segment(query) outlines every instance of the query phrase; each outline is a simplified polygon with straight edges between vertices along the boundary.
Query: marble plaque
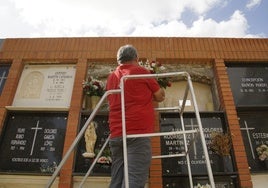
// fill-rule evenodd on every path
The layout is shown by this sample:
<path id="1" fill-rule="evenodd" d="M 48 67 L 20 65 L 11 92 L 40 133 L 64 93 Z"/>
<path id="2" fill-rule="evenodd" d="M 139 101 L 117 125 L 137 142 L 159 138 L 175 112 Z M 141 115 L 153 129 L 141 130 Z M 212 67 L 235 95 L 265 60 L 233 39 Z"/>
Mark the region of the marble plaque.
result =
<path id="1" fill-rule="evenodd" d="M 262 66 L 258 67 L 228 67 L 227 71 L 230 82 L 231 87 L 236 107 L 267 107 L 268 105 L 268 67 L 265 67 Z"/>
<path id="2" fill-rule="evenodd" d="M 41 173 L 53 173 L 57 166 L 61 161 L 65 136 L 67 120 L 67 113 L 22 112 L 11 112 L 7 115 L 5 126 L 0 145 L 0 151 L 5 151 L 0 153 L 0 172 L 14 172 Z"/>
<path id="3" fill-rule="evenodd" d="M 17 107 L 69 107 L 70 105 L 71 98 L 76 70 L 75 65 L 26 65 L 23 71 L 19 82 L 14 100 L 12 106 Z"/>
<path id="4" fill-rule="evenodd" d="M 207 144 L 210 161 L 213 172 L 225 173 L 225 169 L 223 167 L 222 158 L 215 154 L 209 147 L 212 141 L 211 139 L 211 135 L 214 131 L 218 133 L 223 132 L 226 126 L 225 117 L 222 112 L 208 113 L 201 112 L 200 115 L 204 134 L 206 143 Z M 187 146 L 189 150 L 189 157 L 191 165 L 191 170 L 194 175 L 207 173 L 206 163 L 201 141 L 200 137 L 193 133 L 189 134 L 186 134 L 186 138 Z M 181 157 L 177 158 L 162 158 L 162 175 L 168 177 L 181 175 L 185 175 L 188 173 L 186 157 Z M 167 155 L 176 154 L 184 152 L 186 149 L 184 145 L 184 138 L 182 134 L 176 135 L 166 135 L 160 138 L 161 140 L 161 155 Z M 174 112 L 175 113 L 161 113 L 160 124 L 161 132 L 176 131 L 182 131 L 182 125 L 178 113 Z M 198 129 L 197 121 L 194 113 L 190 112 L 185 112 L 183 118 L 185 130 L 189 130 Z M 230 165 L 229 172 L 233 172 L 233 167 L 231 163 Z"/>

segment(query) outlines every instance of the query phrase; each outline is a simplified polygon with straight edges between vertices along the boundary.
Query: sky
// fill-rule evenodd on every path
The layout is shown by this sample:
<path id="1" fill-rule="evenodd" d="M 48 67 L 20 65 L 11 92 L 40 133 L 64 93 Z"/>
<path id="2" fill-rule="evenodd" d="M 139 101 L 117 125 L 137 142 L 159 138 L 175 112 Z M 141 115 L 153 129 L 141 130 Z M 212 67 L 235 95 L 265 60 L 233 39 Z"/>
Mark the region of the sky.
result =
<path id="1" fill-rule="evenodd" d="M 137 0 L 133 1 L 125 0 L 0 0 L 0 39 L 11 38 L 28 38 L 51 37 L 119 37 L 123 36 L 136 37 L 221 37 L 244 38 L 268 38 L 268 0 Z"/>

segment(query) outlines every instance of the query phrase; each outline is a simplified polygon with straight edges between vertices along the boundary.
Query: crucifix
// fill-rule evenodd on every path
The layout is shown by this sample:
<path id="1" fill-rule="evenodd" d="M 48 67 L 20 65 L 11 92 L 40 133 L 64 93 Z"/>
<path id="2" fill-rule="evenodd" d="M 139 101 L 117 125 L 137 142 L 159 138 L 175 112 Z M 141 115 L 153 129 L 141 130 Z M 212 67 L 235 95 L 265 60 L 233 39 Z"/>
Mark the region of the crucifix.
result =
<path id="1" fill-rule="evenodd" d="M 41 130 L 43 128 L 39 128 L 39 121 L 38 119 L 36 126 L 37 127 L 33 127 L 30 129 L 35 130 L 34 136 L 32 144 L 31 151 L 30 155 L 34 154 L 33 153 L 35 143 L 38 130 Z"/>
<path id="2" fill-rule="evenodd" d="M 243 130 L 241 131 L 245 130 L 247 134 L 248 139 L 251 151 L 251 153 L 254 160 L 255 158 L 255 156 L 253 148 L 251 139 L 250 134 L 250 132 L 248 131 L 256 129 L 252 127 L 248 127 L 247 123 L 244 119 L 244 123 L 245 127 L 244 128 L 240 128 L 240 130 Z"/>
<path id="3" fill-rule="evenodd" d="M 197 148 L 196 150 L 197 146 L 196 148 L 195 134 L 197 133 L 192 133 L 193 144 L 194 156 L 196 159 L 197 155 Z M 185 125 L 185 127 L 192 128 L 190 129 L 194 130 L 194 128 L 198 128 L 199 126 L 198 125 L 194 125 L 193 120 L 192 118 L 190 119 L 191 123 L 190 125 Z"/>

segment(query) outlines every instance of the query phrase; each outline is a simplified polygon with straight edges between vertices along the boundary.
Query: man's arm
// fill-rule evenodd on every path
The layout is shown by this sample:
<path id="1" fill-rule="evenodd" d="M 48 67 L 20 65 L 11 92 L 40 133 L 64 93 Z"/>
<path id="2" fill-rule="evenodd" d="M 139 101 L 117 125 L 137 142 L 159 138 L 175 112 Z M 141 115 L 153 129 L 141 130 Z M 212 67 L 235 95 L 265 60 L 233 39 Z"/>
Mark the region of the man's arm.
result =
<path id="1" fill-rule="evenodd" d="M 158 102 L 162 102 L 165 98 L 165 91 L 161 88 L 153 94 L 154 98 L 154 100 Z"/>

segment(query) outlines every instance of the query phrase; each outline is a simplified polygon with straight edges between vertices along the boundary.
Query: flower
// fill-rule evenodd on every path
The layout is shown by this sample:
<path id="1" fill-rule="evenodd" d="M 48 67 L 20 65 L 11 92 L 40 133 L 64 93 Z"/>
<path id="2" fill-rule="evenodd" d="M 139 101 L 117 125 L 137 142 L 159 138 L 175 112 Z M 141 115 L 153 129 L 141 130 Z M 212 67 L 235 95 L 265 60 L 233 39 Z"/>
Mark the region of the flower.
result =
<path id="1" fill-rule="evenodd" d="M 112 160 L 110 156 L 106 157 L 107 156 L 102 156 L 98 159 L 97 163 L 104 164 L 111 164 L 112 162 Z"/>
<path id="2" fill-rule="evenodd" d="M 230 155 L 231 145 L 231 135 L 228 133 L 217 132 L 213 132 L 211 135 L 211 142 L 210 147 L 212 151 L 221 156 L 228 156 Z"/>
<path id="3" fill-rule="evenodd" d="M 107 148 L 109 147 L 105 148 L 102 154 L 102 157 L 101 155 L 97 161 L 97 163 L 102 164 L 111 164 L 112 162 L 111 153 L 109 148 Z M 97 150 L 97 153 L 101 152 L 99 151 L 101 150 Z"/>
<path id="4" fill-rule="evenodd" d="M 105 91 L 105 86 L 103 82 L 94 78 L 91 76 L 90 75 L 87 79 L 82 82 L 83 90 L 85 94 L 85 95 L 92 96 L 101 96 L 99 97 L 103 96 L 103 95 Z"/>
<path id="5" fill-rule="evenodd" d="M 150 63 L 148 59 L 146 62 L 139 61 L 139 65 L 145 68 L 150 71 L 150 73 L 154 74 L 163 73 L 164 73 L 165 67 L 160 63 L 156 61 L 151 61 Z M 166 87 L 171 87 L 171 83 L 170 79 L 163 77 L 165 78 L 157 78 L 157 80 L 160 86 L 161 87 L 166 89 Z"/>
<path id="6" fill-rule="evenodd" d="M 264 144 L 260 145 L 260 146 L 256 148 L 257 153 L 259 157 L 259 158 L 261 161 L 268 160 L 268 146 L 265 144 Z"/>
<path id="7" fill-rule="evenodd" d="M 201 185 L 199 182 L 198 184 L 193 187 L 196 188 L 210 188 L 212 187 L 208 184 L 204 185 Z"/>

